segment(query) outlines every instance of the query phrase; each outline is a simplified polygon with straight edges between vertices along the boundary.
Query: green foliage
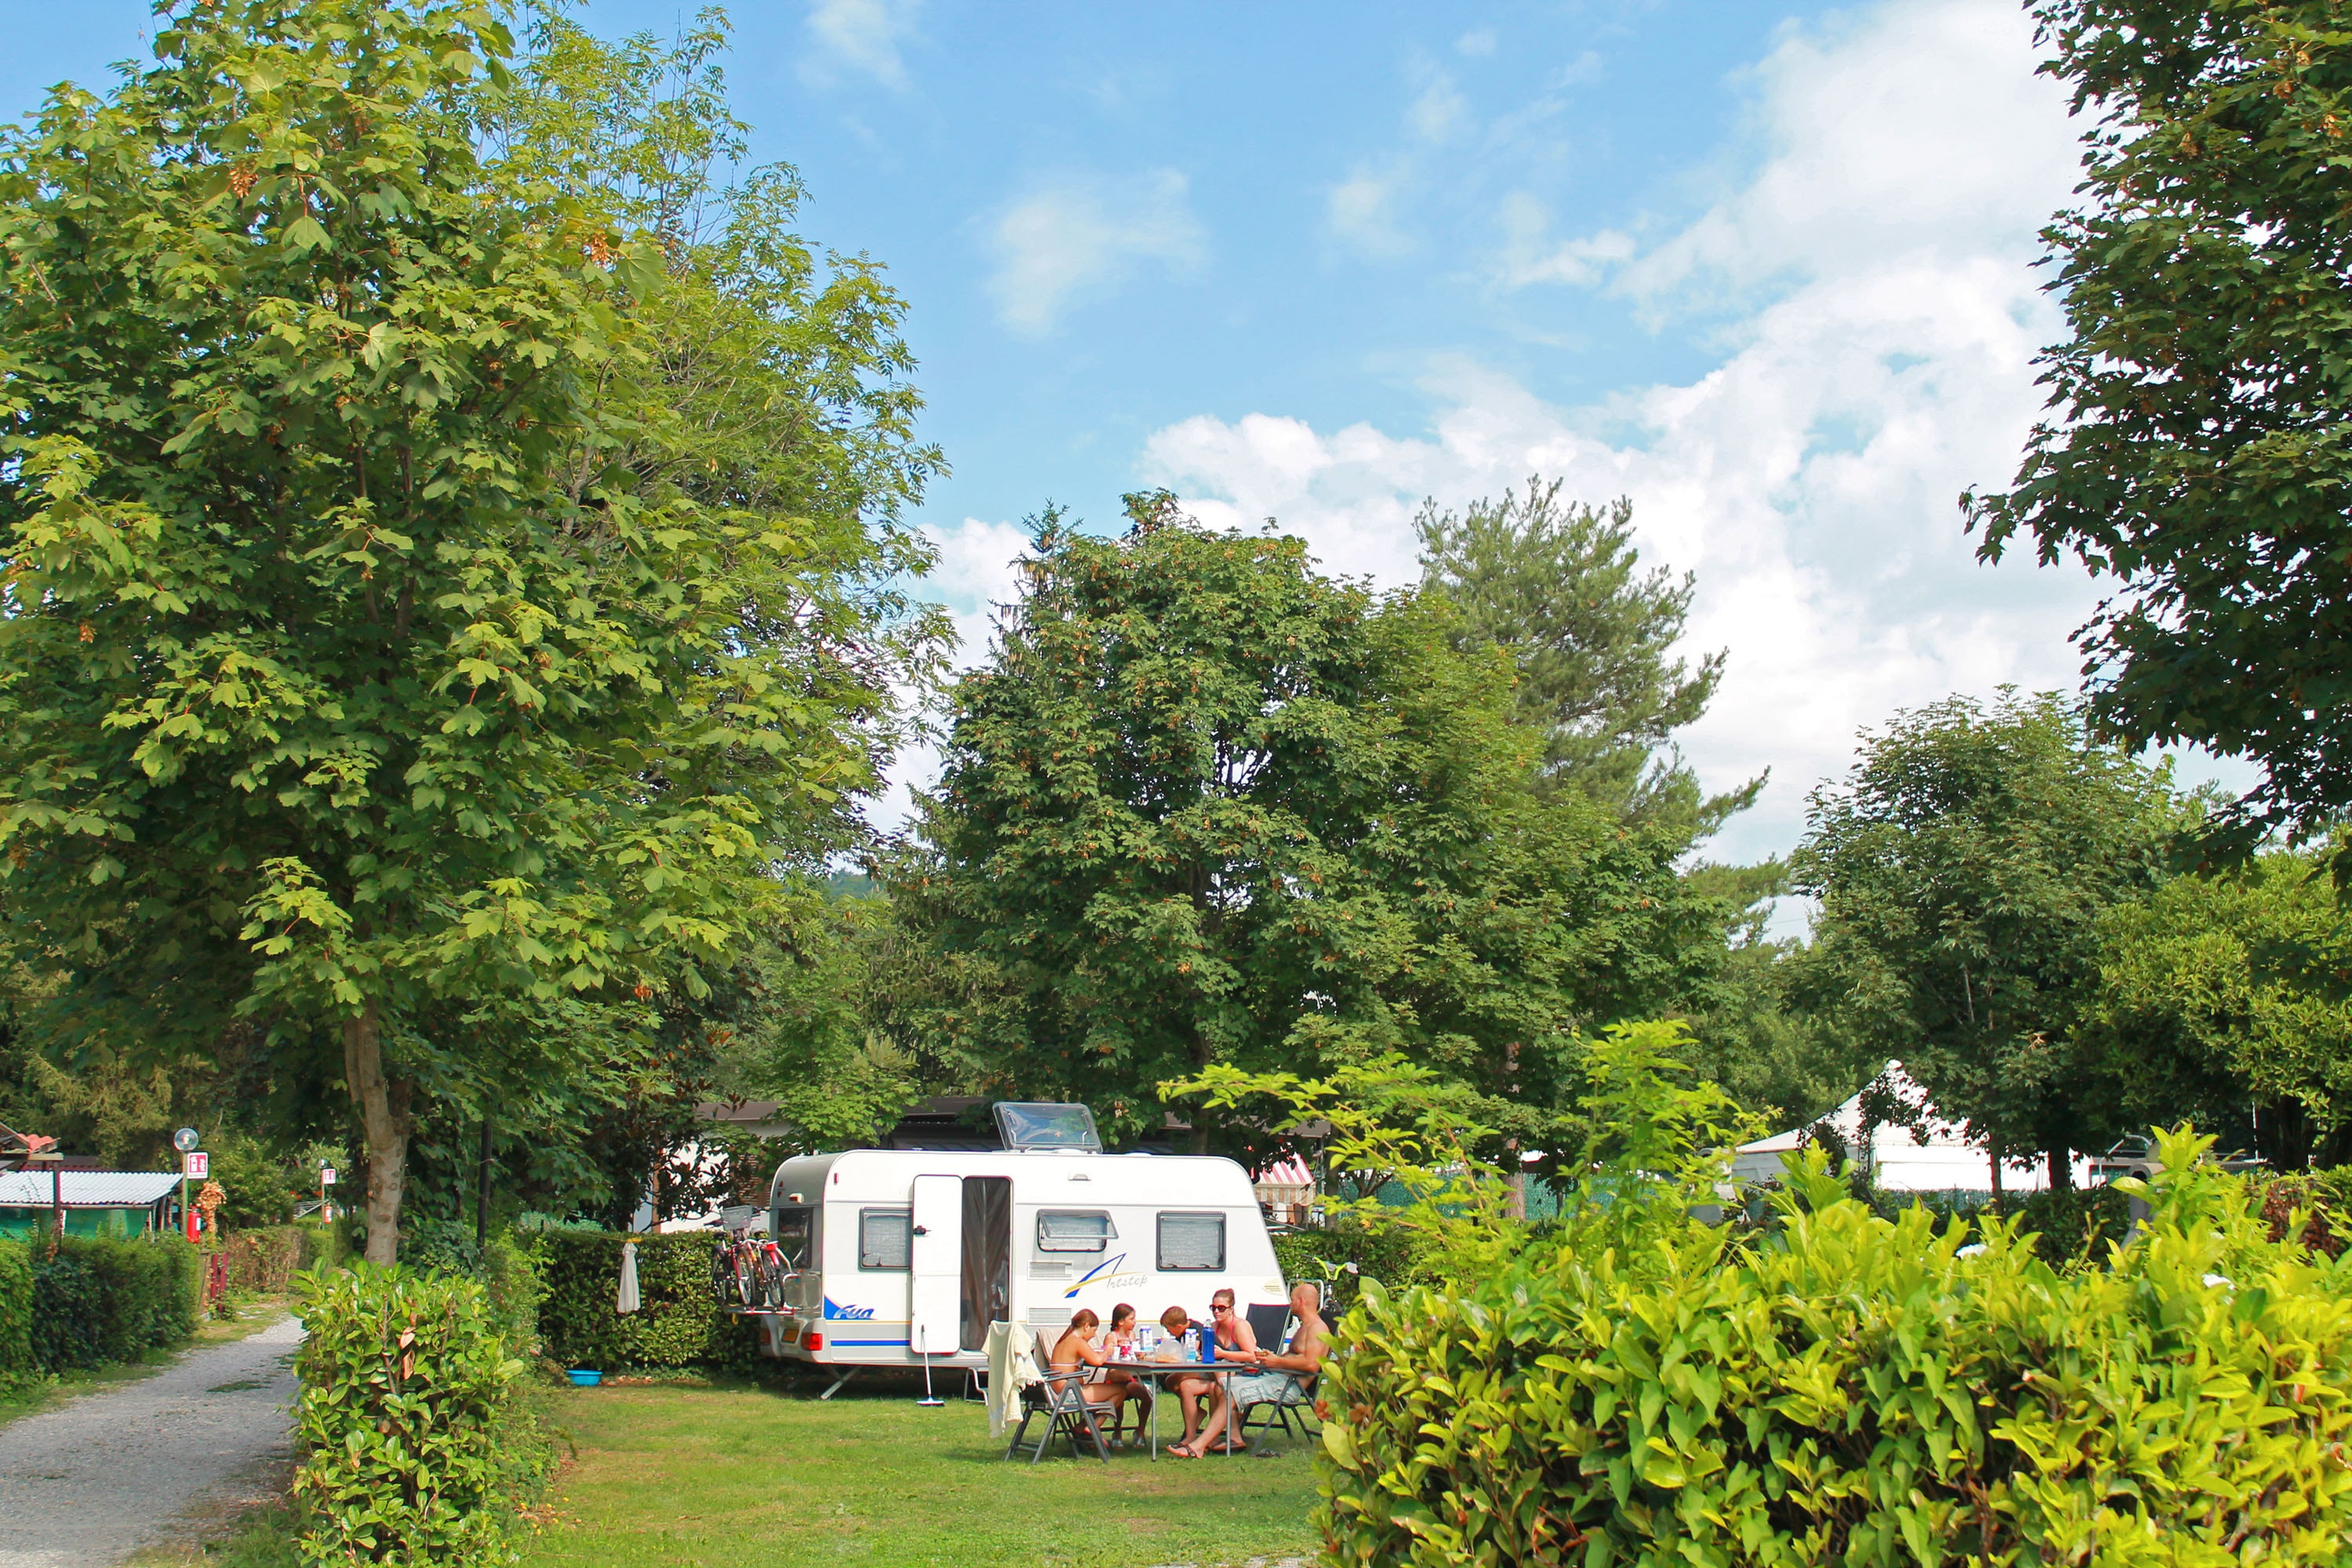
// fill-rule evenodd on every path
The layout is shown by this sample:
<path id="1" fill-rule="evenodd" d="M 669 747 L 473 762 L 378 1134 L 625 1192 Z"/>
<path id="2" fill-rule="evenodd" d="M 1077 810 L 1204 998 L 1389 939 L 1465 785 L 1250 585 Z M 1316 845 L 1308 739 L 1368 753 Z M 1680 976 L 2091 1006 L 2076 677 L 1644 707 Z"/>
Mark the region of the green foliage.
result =
<path id="1" fill-rule="evenodd" d="M 33 1342 L 35 1270 L 30 1245 L 0 1239 L 0 1393 L 38 1374 Z"/>
<path id="2" fill-rule="evenodd" d="M 627 1235 L 550 1229 L 533 1239 L 544 1284 L 538 1326 L 545 1355 L 565 1366 L 603 1370 L 721 1366 L 748 1371 L 761 1364 L 753 1321 L 724 1312 L 710 1285 L 711 1256 L 723 1238 L 714 1232 Z M 622 1246 L 635 1241 L 641 1310 L 626 1316 L 615 1311 Z"/>
<path id="3" fill-rule="evenodd" d="M 1393 1289 L 1423 1280 L 1411 1235 L 1401 1231 L 1342 1221 L 1319 1229 L 1302 1229 L 1276 1234 L 1271 1238 L 1286 1282 L 1312 1281 L 1323 1286 L 1327 1320 L 1333 1321 L 1356 1300 L 1366 1279 L 1376 1280 Z"/>
<path id="4" fill-rule="evenodd" d="M 289 1289 L 295 1275 L 304 1266 L 304 1229 L 291 1224 L 229 1232 L 219 1249 L 226 1261 L 229 1289 L 273 1295 Z"/>
<path id="5" fill-rule="evenodd" d="M 2352 329 L 2341 308 L 2342 259 L 2352 225 L 2342 194 L 2352 110 L 2352 39 L 2336 0 L 2044 0 L 2032 7 L 2053 52 L 2042 71 L 2066 84 L 2087 122 L 2078 199 L 2043 231 L 2070 335 L 2041 357 L 2053 416 L 2033 431 L 2010 491 L 1961 498 L 1990 558 L 2030 533 L 2045 562 L 2069 552 L 2116 581 L 2079 639 L 2090 663 L 2097 721 L 2131 751 L 2149 742 L 2189 742 L 2262 762 L 2266 777 L 2250 799 L 2271 823 L 2319 831 L 2352 805 L 2343 647 L 2352 626 L 2346 561 L 2352 454 L 2344 436 L 2352 391 L 2343 375 Z"/>
<path id="6" fill-rule="evenodd" d="M 1746 940 L 1735 942 L 1715 977 L 1693 997 L 1689 1011 L 1695 1038 L 1685 1051 L 1694 1068 L 1776 1129 L 1805 1125 L 1830 1111 L 1870 1080 L 1885 1065 L 1886 1055 L 1823 994 L 1823 953 L 1806 942 L 1766 940 L 1753 929 Z"/>
<path id="7" fill-rule="evenodd" d="M 541 1026 L 567 1001 L 618 1009 L 635 1028 L 655 994 L 694 998 L 769 911 L 776 867 L 810 868 L 856 836 L 850 797 L 875 786 L 895 679 L 920 666 L 930 624 L 890 584 L 923 555 L 909 533 L 883 545 L 865 527 L 915 496 L 935 459 L 908 442 L 898 303 L 858 262 L 843 294 L 816 289 L 776 227 L 790 204 L 689 185 L 730 224 L 723 237 L 662 232 L 602 184 L 572 182 L 554 141 L 501 157 L 491 122 L 532 125 L 533 100 L 581 82 L 508 68 L 511 40 L 492 11 L 466 5 L 245 0 L 173 13 L 154 37 L 155 62 L 101 98 L 63 88 L 0 148 L 0 338 L 6 346 L 0 508 L 8 613 L 0 618 L 0 869 L 26 942 L 69 966 L 48 1024 L 86 1056 L 128 1039 L 152 1055 L 206 1050 L 240 1017 L 347 1082 L 365 1119 L 373 1256 L 393 1256 L 409 1121 L 421 1090 L 569 1084 L 600 1032 Z M 693 125 L 700 100 L 647 130 Z"/>
<path id="8" fill-rule="evenodd" d="M 1320 1073 L 1393 1051 L 1484 1094 L 1479 1121 L 1531 1146 L 1575 1068 L 1575 1028 L 1664 1004 L 1718 956 L 1729 910 L 1685 889 L 1672 864 L 1687 839 L 1658 828 L 1633 828 L 1576 791 L 1545 802 L 1528 785 L 1534 738 L 1511 722 L 1508 668 L 1499 652 L 1457 652 L 1452 611 L 1420 595 L 1375 600 L 1360 586 L 1318 574 L 1298 539 L 1208 531 L 1180 516 L 1166 495 L 1129 497 L 1134 529 L 1119 541 L 1089 537 L 1049 512 L 989 664 L 957 683 L 941 784 L 925 810 L 923 854 L 892 870 L 911 921 L 966 966 L 976 1005 L 942 1007 L 940 1026 L 979 1079 L 1027 1096 L 1084 1099 L 1113 1138 L 1151 1135 L 1161 1122 L 1154 1085 L 1212 1065 Z M 1232 1147 L 1254 1147 L 1247 1124 L 1224 1122 L 1213 1136 Z"/>
<path id="9" fill-rule="evenodd" d="M 2326 878 L 2323 854 L 2273 852 L 2220 875 L 2177 878 L 2106 914 L 2094 1021 L 2096 1043 L 2107 1053 L 2130 1121 L 2139 1124 L 2185 1115 L 2281 1169 L 2299 1169 L 2311 1158 L 2333 1165 L 2352 1155 L 2352 1002 L 2336 971 L 2352 928 Z"/>
<path id="10" fill-rule="evenodd" d="M 803 1151 L 854 1147 L 877 1139 L 917 1096 L 914 1028 L 898 1013 L 897 979 L 907 963 L 909 940 L 894 905 L 880 898 L 828 896 L 822 915 L 785 941 L 772 935 L 754 944 L 742 966 L 745 998 L 733 1011 L 721 1085 L 728 1095 L 776 1100 L 779 1117 L 796 1130 Z M 745 1147 L 734 1162 L 748 1182 L 761 1152 Z"/>
<path id="11" fill-rule="evenodd" d="M 2268 1240 L 2242 1183 L 2197 1163 L 2209 1141 L 2168 1135 L 2146 1237 L 2100 1268 L 2053 1271 L 2006 1222 L 1937 1229 L 1923 1207 L 1885 1220 L 1846 1194 L 1817 1151 L 1792 1170 L 1775 1230 L 1743 1247 L 1725 1229 L 1666 1220 L 1626 1251 L 1564 1245 L 1452 1291 L 1367 1289 L 1339 1331 L 1349 1351 L 1331 1362 L 1321 1518 L 1334 1563 L 1349 1565 L 1549 1562 L 1735 1564 L 2051 1563 L 2222 1564 L 2335 1561 L 2352 1518 L 2352 1481 L 2335 1457 L 2352 1423 L 2352 1280 L 2337 1264 Z"/>
<path id="12" fill-rule="evenodd" d="M 1328 1168 L 1346 1174 L 1357 1195 L 1326 1193 L 1321 1202 L 1328 1217 L 1349 1230 L 1388 1237 L 1402 1242 L 1409 1271 L 1444 1278 L 1474 1277 L 1517 1249 L 1523 1231 L 1507 1215 L 1508 1195 L 1503 1173 L 1475 1160 L 1469 1148 L 1488 1131 L 1469 1120 L 1474 1096 L 1398 1056 L 1387 1055 L 1364 1064 L 1342 1065 L 1326 1079 L 1307 1080 L 1289 1073 L 1246 1074 L 1227 1064 L 1213 1064 L 1196 1076 L 1160 1086 L 1168 1100 L 1197 1098 L 1205 1109 L 1252 1111 L 1272 1106 L 1271 1131 L 1280 1136 L 1318 1122 L 1329 1129 L 1322 1152 Z M 1385 1201 L 1375 1194 L 1394 1187 L 1401 1201 Z"/>
<path id="13" fill-rule="evenodd" d="M 1996 1200 L 1990 1193 L 1890 1194 L 1875 1191 L 1860 1194 L 1883 1218 L 1896 1218 L 1906 1207 L 1925 1207 L 1940 1228 L 1956 1221 L 2006 1220 L 2031 1242 L 2037 1256 L 2053 1269 L 2105 1267 L 2112 1246 L 2121 1244 L 2131 1227 L 2128 1195 L 2110 1184 L 2082 1188 L 2006 1193 Z"/>
<path id="14" fill-rule="evenodd" d="M 297 1468 L 292 1490 L 305 1527 L 299 1548 L 305 1563 L 474 1564 L 516 1561 L 509 1541 L 518 1506 L 544 1474 L 548 1450 L 512 1396 L 523 1366 L 500 1337 L 485 1288 L 461 1276 L 383 1268 L 363 1262 L 350 1271 L 303 1275 L 299 1310 L 308 1332 L 297 1363 L 301 1386 L 294 1415 Z"/>
<path id="15" fill-rule="evenodd" d="M 140 1361 L 151 1351 L 166 1347 L 192 1334 L 200 1315 L 202 1266 L 196 1250 L 179 1237 L 122 1239 L 68 1236 L 53 1256 L 42 1257 L 46 1243 L 33 1244 L 32 1338 L 33 1356 L 43 1370 L 52 1372 Z"/>
<path id="16" fill-rule="evenodd" d="M 2009 1157 L 2042 1150 L 2063 1173 L 2068 1150 L 2102 1147 L 2125 1130 L 2105 1053 L 2083 1040 L 2083 1021 L 2096 1001 L 2102 916 L 2159 880 L 2168 837 L 2189 820 L 2162 773 L 2086 740 L 2075 708 L 2055 696 L 2023 698 L 2007 690 L 1990 708 L 1959 697 L 1901 716 L 1883 733 L 1865 736 L 1862 757 L 1843 784 L 1822 786 L 1811 796 L 1807 835 L 1792 863 L 1797 886 L 1821 900 L 1810 973 L 1819 1005 L 1836 1012 L 1884 1058 L 1898 1058 L 1945 1114 Z"/>
<path id="17" fill-rule="evenodd" d="M 1160 1087 L 1169 1099 L 1198 1098 L 1209 1108 L 1245 1111 L 1283 1137 L 1319 1123 L 1324 1162 L 1348 1189 L 1323 1196 L 1335 1241 L 1303 1253 L 1333 1264 L 1375 1262 L 1374 1279 L 1451 1281 L 1487 1278 L 1528 1249 L 1533 1232 L 1513 1215 L 1508 1178 L 1472 1152 L 1486 1131 L 1468 1120 L 1474 1096 L 1392 1055 L 1311 1081 L 1288 1073 L 1246 1074 L 1223 1063 Z M 1568 1201 L 1569 1228 L 1587 1246 L 1606 1247 L 1629 1227 L 1715 1197 L 1725 1164 L 1720 1151 L 1758 1132 L 1718 1086 L 1694 1077 L 1679 1055 L 1692 1041 L 1679 1020 L 1616 1024 L 1579 1046 L 1585 1082 L 1577 1112 L 1584 1148 L 1573 1164 L 1584 1189 Z"/>
<path id="18" fill-rule="evenodd" d="M 1574 787 L 1630 817 L 1666 816 L 1701 836 L 1754 801 L 1761 777 L 1725 795 L 1703 800 L 1695 774 L 1670 748 L 1673 732 L 1700 719 L 1721 680 L 1725 654 L 1705 655 L 1695 670 L 1675 656 L 1695 588 L 1691 574 L 1675 579 L 1663 567 L 1641 573 L 1627 500 L 1601 509 L 1559 500 L 1564 481 L 1534 477 L 1524 493 L 1475 500 L 1460 516 L 1428 503 L 1416 518 L 1424 584 L 1460 608 L 1464 641 L 1501 647 L 1516 671 L 1513 717 L 1543 737 L 1538 775 L 1549 785 Z"/>

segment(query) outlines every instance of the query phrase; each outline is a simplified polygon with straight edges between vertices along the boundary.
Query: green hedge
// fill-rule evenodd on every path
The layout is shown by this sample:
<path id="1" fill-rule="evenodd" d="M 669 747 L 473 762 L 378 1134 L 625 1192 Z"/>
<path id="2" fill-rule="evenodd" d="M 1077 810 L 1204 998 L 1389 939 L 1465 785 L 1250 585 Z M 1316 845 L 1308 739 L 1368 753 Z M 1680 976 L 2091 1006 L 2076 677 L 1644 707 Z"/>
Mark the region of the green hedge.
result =
<path id="1" fill-rule="evenodd" d="M 55 1256 L 41 1258 L 42 1243 L 32 1243 L 31 1358 L 39 1371 L 53 1372 L 136 1361 L 192 1333 L 200 1315 L 202 1298 L 201 1259 L 195 1248 L 177 1236 L 135 1239 L 63 1237 Z"/>
<path id="2" fill-rule="evenodd" d="M 1919 1194 L 1873 1193 L 1869 1200 L 1882 1217 L 1895 1218 L 1906 1206 L 1924 1206 L 1941 1225 L 1956 1219 L 1973 1222 L 1994 1217 L 2019 1221 L 2023 1230 L 2034 1236 L 2036 1254 L 2054 1268 L 2103 1264 L 2111 1245 L 2122 1242 L 2130 1228 L 2129 1199 L 2122 1191 L 2104 1184 L 2093 1187 L 2004 1194 L 1995 1201 L 1990 1194 L 1934 1193 Z"/>
<path id="3" fill-rule="evenodd" d="M 2193 1164 L 2194 1148 L 2174 1142 L 2144 1236 L 2102 1268 L 2053 1270 L 2025 1241 L 2019 1221 L 1938 1229 L 1925 1208 L 1878 1216 L 1817 1165 L 1776 1199 L 1780 1225 L 1742 1241 L 1728 1229 L 1667 1224 L 1616 1250 L 1559 1248 L 1453 1292 L 1370 1288 L 1342 1324 L 1330 1375 L 1321 1518 L 1335 1564 L 1712 1564 L 2208 1563 L 2340 1562 L 2352 1523 L 2352 1474 L 2340 1457 L 2352 1432 L 2352 1265 L 2270 1241 L 2245 1184 Z"/>
<path id="4" fill-rule="evenodd" d="M 33 1357 L 32 1342 L 34 1274 L 30 1248 L 22 1243 L 0 1239 L 0 1391 L 6 1391 L 39 1374 Z"/>
<path id="5" fill-rule="evenodd" d="M 537 1324 L 544 1353 L 566 1366 L 612 1370 L 717 1366 L 746 1371 L 761 1366 L 755 1320 L 724 1312 L 709 1284 L 712 1255 L 723 1238 L 714 1232 L 629 1235 L 548 1229 L 531 1241 L 542 1292 Z M 641 1310 L 625 1316 L 615 1311 L 622 1247 L 635 1241 Z"/>
<path id="6" fill-rule="evenodd" d="M 1356 1224 L 1276 1234 L 1271 1238 L 1286 1283 L 1307 1281 L 1326 1283 L 1326 1308 L 1334 1312 L 1342 1311 L 1356 1300 L 1362 1280 L 1369 1279 L 1397 1289 L 1417 1279 L 1411 1239 L 1400 1232 L 1369 1229 Z"/>
<path id="7" fill-rule="evenodd" d="M 228 1289 L 272 1295 L 287 1290 L 304 1262 L 305 1238 L 303 1228 L 291 1224 L 248 1228 L 227 1234 L 218 1249 L 226 1259 Z"/>
<path id="8" fill-rule="evenodd" d="M 299 1310 L 308 1332 L 297 1363 L 300 1386 L 295 1415 L 296 1474 L 292 1489 L 303 1527 L 299 1550 L 306 1564 L 477 1564 L 511 1563 L 517 1510 L 544 1479 L 552 1454 L 513 1394 L 525 1364 L 509 1352 L 487 1289 L 477 1280 L 448 1272 L 422 1273 L 361 1263 L 345 1271 L 317 1270 L 299 1277 Z"/>

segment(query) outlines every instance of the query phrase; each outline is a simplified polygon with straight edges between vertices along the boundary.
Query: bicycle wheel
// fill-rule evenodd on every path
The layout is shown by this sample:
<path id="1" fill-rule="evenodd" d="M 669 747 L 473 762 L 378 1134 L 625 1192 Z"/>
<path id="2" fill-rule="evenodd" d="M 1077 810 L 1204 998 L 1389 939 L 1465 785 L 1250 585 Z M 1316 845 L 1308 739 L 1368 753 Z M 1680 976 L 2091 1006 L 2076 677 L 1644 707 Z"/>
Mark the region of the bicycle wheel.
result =
<path id="1" fill-rule="evenodd" d="M 753 1249 L 747 1244 L 737 1250 L 734 1259 L 736 1294 L 740 1305 L 746 1308 L 756 1308 L 759 1304 L 759 1287 L 756 1279 Z"/>
<path id="2" fill-rule="evenodd" d="M 723 1243 L 711 1253 L 710 1285 L 716 1299 L 723 1302 L 734 1288 L 734 1272 L 731 1244 Z"/>
<path id="3" fill-rule="evenodd" d="M 784 1302 L 785 1281 L 783 1269 L 776 1249 L 772 1247 L 761 1247 L 757 1251 L 757 1281 L 761 1302 L 769 1311 L 781 1310 Z"/>

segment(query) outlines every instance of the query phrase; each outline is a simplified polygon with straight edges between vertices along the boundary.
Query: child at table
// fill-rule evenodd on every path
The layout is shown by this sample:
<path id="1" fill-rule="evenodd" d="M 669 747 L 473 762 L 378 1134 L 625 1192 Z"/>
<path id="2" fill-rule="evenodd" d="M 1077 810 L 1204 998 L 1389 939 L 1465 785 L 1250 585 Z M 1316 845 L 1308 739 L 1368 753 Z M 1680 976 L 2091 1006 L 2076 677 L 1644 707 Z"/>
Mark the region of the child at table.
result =
<path id="1" fill-rule="evenodd" d="M 1215 1379 L 1192 1375 L 1177 1377 L 1169 1382 L 1183 1417 L 1185 1431 L 1180 1444 L 1190 1442 L 1197 1434 L 1215 1393 Z M 1187 1359 L 1184 1335 L 1193 1326 L 1188 1310 L 1181 1306 L 1170 1306 L 1159 1319 L 1167 1337 L 1154 1359 L 1173 1362 Z"/>
<path id="2" fill-rule="evenodd" d="M 1153 1392 L 1149 1381 L 1121 1370 L 1115 1363 L 1122 1359 L 1122 1347 L 1127 1347 L 1124 1359 L 1131 1361 L 1139 1357 L 1135 1307 L 1126 1303 L 1115 1304 L 1102 1337 L 1102 1350 L 1111 1363 L 1096 1374 L 1097 1382 L 1125 1386 L 1128 1398 L 1136 1402 L 1132 1433 L 1127 1439 L 1130 1447 L 1141 1446 L 1153 1402 Z M 1115 1419 L 1112 1429 L 1114 1442 L 1120 1436 L 1120 1423 Z"/>

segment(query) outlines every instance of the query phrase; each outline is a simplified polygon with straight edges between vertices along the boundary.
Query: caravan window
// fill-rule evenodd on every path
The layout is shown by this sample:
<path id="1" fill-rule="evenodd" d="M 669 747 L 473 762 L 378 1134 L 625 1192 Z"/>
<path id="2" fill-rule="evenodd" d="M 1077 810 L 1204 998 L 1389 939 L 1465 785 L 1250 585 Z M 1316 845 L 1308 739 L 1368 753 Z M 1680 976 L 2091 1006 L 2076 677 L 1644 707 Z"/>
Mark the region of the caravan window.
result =
<path id="1" fill-rule="evenodd" d="M 772 1211 L 770 1239 L 777 1246 L 786 1269 L 803 1270 L 815 1267 L 813 1244 L 814 1210 L 810 1206 L 781 1206 Z"/>
<path id="2" fill-rule="evenodd" d="M 910 1211 L 906 1208 L 866 1208 L 859 1211 L 859 1268 L 873 1270 L 907 1270 L 910 1268 L 911 1226 Z"/>
<path id="3" fill-rule="evenodd" d="M 1101 1253 L 1118 1234 L 1108 1213 L 1097 1211 L 1043 1211 L 1037 1215 L 1036 1247 L 1040 1253 Z"/>
<path id="4" fill-rule="evenodd" d="M 1158 1216 L 1157 1267 L 1160 1271 L 1219 1271 L 1224 1268 L 1224 1215 L 1217 1213 L 1163 1213 Z"/>

